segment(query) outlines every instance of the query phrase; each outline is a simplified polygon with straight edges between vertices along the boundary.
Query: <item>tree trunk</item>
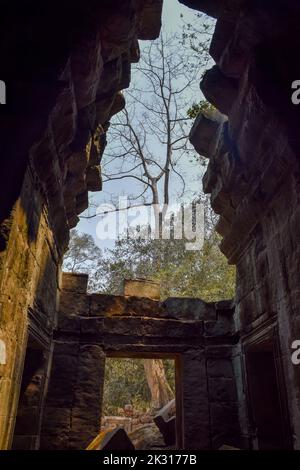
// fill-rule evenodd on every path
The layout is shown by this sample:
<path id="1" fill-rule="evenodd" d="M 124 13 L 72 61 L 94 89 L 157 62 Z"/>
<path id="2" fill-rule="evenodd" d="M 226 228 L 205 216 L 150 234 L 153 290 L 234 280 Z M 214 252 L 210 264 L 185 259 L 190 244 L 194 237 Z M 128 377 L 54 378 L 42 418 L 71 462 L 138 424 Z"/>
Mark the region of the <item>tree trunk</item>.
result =
<path id="1" fill-rule="evenodd" d="M 151 393 L 151 405 L 152 411 L 156 412 L 174 398 L 174 394 L 167 380 L 163 363 L 162 359 L 144 359 L 144 368 L 147 380 Z"/>
<path id="2" fill-rule="evenodd" d="M 143 362 L 146 376 L 151 395 L 151 408 L 153 412 L 156 412 L 174 398 L 174 395 L 166 377 L 163 361 L 160 359 L 144 359 Z M 153 204 L 155 219 L 155 238 L 161 238 L 161 223 L 160 225 L 161 214 L 159 206 L 159 198 L 157 184 L 156 182 L 152 181 Z M 155 262 L 158 270 L 160 267 L 160 260 L 156 258 Z"/>

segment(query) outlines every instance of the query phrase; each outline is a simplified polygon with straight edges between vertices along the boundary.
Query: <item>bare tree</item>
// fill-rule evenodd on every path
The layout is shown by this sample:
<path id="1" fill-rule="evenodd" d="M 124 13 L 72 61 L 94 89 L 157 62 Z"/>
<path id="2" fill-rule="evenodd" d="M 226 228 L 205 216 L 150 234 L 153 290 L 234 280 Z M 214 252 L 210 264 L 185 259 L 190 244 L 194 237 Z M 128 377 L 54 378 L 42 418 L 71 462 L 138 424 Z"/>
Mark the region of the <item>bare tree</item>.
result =
<path id="1" fill-rule="evenodd" d="M 178 196 L 183 195 L 185 188 L 185 182 L 181 160 L 193 151 L 188 142 L 188 134 L 189 130 L 187 110 L 190 103 L 195 83 L 195 73 L 187 72 L 187 59 L 179 53 L 179 40 L 174 36 L 166 37 L 162 35 L 158 40 L 143 48 L 141 59 L 136 66 L 133 74 L 135 81 L 130 89 L 126 93 L 126 108 L 113 119 L 110 128 L 108 149 L 105 153 L 103 161 L 102 173 L 104 183 L 116 180 L 130 179 L 135 182 L 134 191 L 129 198 L 129 207 L 141 205 L 154 206 L 157 211 L 158 204 L 162 205 L 160 213 L 164 215 L 164 209 L 170 200 L 170 186 L 171 178 L 177 179 Z"/>
<path id="2" fill-rule="evenodd" d="M 197 68 L 201 67 L 202 70 L 206 70 L 212 62 L 212 59 L 209 53 L 210 46 L 215 27 L 216 21 L 212 18 L 201 12 L 194 12 L 194 21 L 187 21 L 182 13 L 181 15 L 183 28 L 182 31 L 182 45 L 189 48 L 192 51 L 193 55 L 197 60 Z"/>

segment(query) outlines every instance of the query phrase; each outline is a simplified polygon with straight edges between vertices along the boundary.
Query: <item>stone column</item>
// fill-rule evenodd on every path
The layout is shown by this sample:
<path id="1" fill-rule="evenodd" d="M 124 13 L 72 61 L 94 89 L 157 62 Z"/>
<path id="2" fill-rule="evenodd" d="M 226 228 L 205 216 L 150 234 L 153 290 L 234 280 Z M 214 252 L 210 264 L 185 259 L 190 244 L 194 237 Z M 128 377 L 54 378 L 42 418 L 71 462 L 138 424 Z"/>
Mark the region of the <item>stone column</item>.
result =
<path id="1" fill-rule="evenodd" d="M 97 345 L 82 345 L 77 342 L 64 343 L 55 341 L 52 367 L 43 421 L 41 439 L 41 449 L 48 449 L 52 450 L 61 449 L 85 449 L 100 431 L 101 411 L 104 380 L 105 362 L 105 355 L 101 347 Z"/>
<path id="2" fill-rule="evenodd" d="M 71 417 L 75 384 L 76 384 L 79 358 L 79 343 L 74 342 L 72 343 L 55 342 L 53 352 L 52 364 L 48 386 L 48 391 L 46 399 L 42 424 L 40 447 L 42 449 L 49 449 L 54 450 L 67 448 L 68 444 L 71 424 Z"/>
<path id="3" fill-rule="evenodd" d="M 232 346 L 220 345 L 222 346 L 212 346 L 206 349 L 207 361 L 207 369 L 210 413 L 210 425 L 212 445 L 212 449 L 217 449 L 223 445 L 231 445 L 235 447 L 240 447 L 241 443 L 241 434 L 238 416 L 238 406 L 239 406 L 236 388 L 236 384 L 237 376 L 235 378 L 232 361 Z"/>
<path id="4" fill-rule="evenodd" d="M 183 402 L 183 424 L 184 430 L 183 435 L 184 449 L 196 450 L 199 449 L 208 449 L 211 447 L 210 440 L 210 430 L 209 407 L 207 385 L 206 363 L 203 349 L 192 349 L 182 355 L 182 380 Z"/>
<path id="5" fill-rule="evenodd" d="M 101 347 L 97 345 L 81 345 L 79 351 L 79 359 L 77 377 L 74 392 L 73 407 L 72 407 L 70 435 L 69 440 L 69 448 L 78 449 L 84 449 L 96 436 L 100 430 L 101 419 L 105 369 L 105 355 Z"/>

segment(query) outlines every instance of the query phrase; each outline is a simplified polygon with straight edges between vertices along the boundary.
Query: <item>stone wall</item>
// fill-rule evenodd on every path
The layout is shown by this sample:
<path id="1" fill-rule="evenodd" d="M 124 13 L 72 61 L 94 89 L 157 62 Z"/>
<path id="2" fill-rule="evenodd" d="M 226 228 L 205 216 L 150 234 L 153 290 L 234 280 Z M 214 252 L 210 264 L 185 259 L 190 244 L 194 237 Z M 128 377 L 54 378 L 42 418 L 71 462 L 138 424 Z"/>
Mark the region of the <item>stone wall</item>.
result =
<path id="1" fill-rule="evenodd" d="M 6 448 L 11 444 L 22 377 L 23 364 L 29 335 L 34 335 L 44 351 L 45 355 L 49 354 L 51 338 L 55 320 L 58 284 L 58 269 L 59 257 L 49 222 L 47 210 L 38 188 L 34 182 L 32 174 L 28 169 L 20 199 L 16 204 L 11 216 L 7 249 L 1 252 L 0 263 L 1 303 L 0 336 L 6 347 L 6 361 L 0 367 L 0 448 Z M 41 409 L 36 412 L 40 415 Z"/>
<path id="2" fill-rule="evenodd" d="M 86 294 L 87 275 L 69 274 L 64 273 L 58 325 L 54 333 L 54 354 L 42 430 L 41 449 L 84 449 L 100 431 L 101 407 L 104 379 L 105 356 L 124 357 L 171 357 L 176 360 L 177 380 L 177 416 L 180 421 L 178 441 L 180 448 L 191 449 L 203 449 L 216 448 L 225 443 L 239 444 L 239 423 L 237 417 L 238 408 L 232 364 L 232 356 L 237 339 L 233 322 L 233 309 L 232 302 L 206 303 L 198 299 L 171 298 L 163 302 L 148 298 L 94 294 Z"/>
<path id="3" fill-rule="evenodd" d="M 1 348 L 6 352 L 0 363 L 0 449 L 11 447 L 28 338 L 37 341 L 43 351 L 45 359 L 41 383 L 41 397 L 37 409 L 30 411 L 41 418 L 48 371 L 51 360 L 51 343 L 59 293 L 59 272 L 62 258 L 68 243 L 69 231 L 78 221 L 78 215 L 88 206 L 88 191 L 101 190 L 101 174 L 100 163 L 106 142 L 106 132 L 109 127 L 109 119 L 125 106 L 121 90 L 129 86 L 131 63 L 139 60 L 139 39 L 153 39 L 160 35 L 162 0 L 132 1 L 96 1 L 60 2 L 51 0 L 38 7 L 33 1 L 22 5 L 13 1 L 4 1 L 1 6 L 0 33 L 1 77 L 7 85 L 7 104 L 0 107 L 0 147 L 1 151 L 0 198 L 0 280 L 1 287 L 0 310 L 0 332 Z M 22 429 L 21 419 L 29 410 L 26 394 L 21 396 L 17 432 L 19 439 L 24 440 L 31 449 L 39 445 L 39 423 L 34 430 Z M 93 348 L 87 347 L 86 358 L 96 353 Z M 32 371 L 33 381 L 36 372 Z"/>
<path id="4" fill-rule="evenodd" d="M 288 408 L 286 419 L 292 427 L 285 430 L 293 439 L 293 448 L 300 449 L 300 382 L 299 369 L 291 363 L 291 343 L 300 337 L 299 307 L 300 211 L 299 135 L 300 109 L 291 102 L 292 82 L 300 76 L 299 61 L 295 60 L 300 44 L 297 25 L 300 12 L 298 2 L 213 2 L 180 0 L 199 10 L 208 11 L 217 18 L 216 29 L 210 47 L 210 54 L 217 64 L 205 74 L 200 85 L 205 96 L 222 114 L 216 112 L 198 117 L 191 132 L 191 140 L 198 152 L 210 159 L 204 179 L 205 192 L 211 193 L 211 204 L 216 213 L 220 215 L 218 230 L 223 237 L 221 248 L 231 263 L 237 265 L 236 326 L 241 335 L 240 364 L 236 361 L 237 370 L 241 370 L 245 359 L 246 346 L 259 334 L 267 333 L 270 325 L 275 332 L 271 339 L 278 370 L 283 369 L 283 388 L 287 396 L 284 403 Z M 246 409 L 241 406 L 240 415 L 245 435 L 252 432 L 246 418 Z"/>

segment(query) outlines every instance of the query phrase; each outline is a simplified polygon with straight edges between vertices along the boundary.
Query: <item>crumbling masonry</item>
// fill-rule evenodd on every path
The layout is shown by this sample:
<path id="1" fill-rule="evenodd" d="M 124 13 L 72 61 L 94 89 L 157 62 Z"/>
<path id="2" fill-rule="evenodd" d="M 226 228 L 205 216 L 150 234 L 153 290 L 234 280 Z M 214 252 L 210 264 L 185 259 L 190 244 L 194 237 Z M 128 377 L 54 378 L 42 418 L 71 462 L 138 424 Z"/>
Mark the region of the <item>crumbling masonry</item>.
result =
<path id="1" fill-rule="evenodd" d="M 197 0 L 180 1 L 217 19 L 210 51 L 216 65 L 205 73 L 200 85 L 205 97 L 220 111 L 210 118 L 199 115 L 191 131 L 191 140 L 197 151 L 210 159 L 204 180 L 205 191 L 211 194 L 212 207 L 220 216 L 218 230 L 223 238 L 221 248 L 231 263 L 237 265 L 237 288 L 235 304 L 205 304 L 199 300 L 170 299 L 165 303 L 132 297 L 127 299 L 85 294 L 86 278 L 61 275 L 61 262 L 68 243 L 69 232 L 88 203 L 87 192 L 101 190 L 101 160 L 111 117 L 125 106 L 121 90 L 129 86 L 131 63 L 139 60 L 138 39 L 155 39 L 160 32 L 162 0 L 89 0 L 73 2 L 52 2 L 15 4 L 11 1 L 3 2 L 0 21 L 1 79 L 7 84 L 7 105 L 0 107 L 1 188 L 0 207 L 0 448 L 43 449 L 84 448 L 99 430 L 104 361 L 107 354 L 167 354 L 177 358 L 179 375 L 178 446 L 191 449 L 217 448 L 223 443 L 245 448 L 300 448 L 300 368 L 291 361 L 291 343 L 300 337 L 300 230 L 299 107 L 291 102 L 291 83 L 300 78 L 298 21 L 300 17 L 300 7 L 297 1 Z M 91 408 L 91 398 L 98 395 L 99 401 Z"/>

